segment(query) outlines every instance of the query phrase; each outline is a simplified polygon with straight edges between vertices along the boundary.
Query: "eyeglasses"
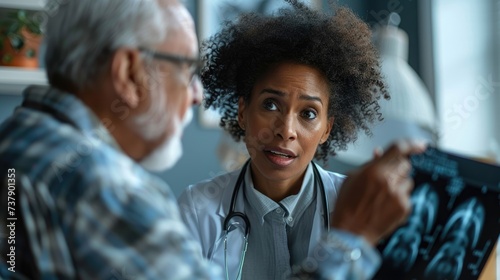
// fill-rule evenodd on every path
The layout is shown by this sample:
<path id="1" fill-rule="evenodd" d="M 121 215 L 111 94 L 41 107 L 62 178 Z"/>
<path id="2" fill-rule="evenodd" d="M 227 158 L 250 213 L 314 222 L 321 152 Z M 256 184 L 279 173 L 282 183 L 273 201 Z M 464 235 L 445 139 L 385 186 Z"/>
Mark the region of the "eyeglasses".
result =
<path id="1" fill-rule="evenodd" d="M 159 52 L 145 48 L 140 47 L 139 50 L 144 53 L 156 59 L 167 61 L 178 64 L 187 64 L 188 66 L 190 75 L 189 84 L 193 84 L 194 80 L 200 76 L 201 68 L 203 64 L 201 60 L 197 58 L 194 58 L 183 56 Z"/>

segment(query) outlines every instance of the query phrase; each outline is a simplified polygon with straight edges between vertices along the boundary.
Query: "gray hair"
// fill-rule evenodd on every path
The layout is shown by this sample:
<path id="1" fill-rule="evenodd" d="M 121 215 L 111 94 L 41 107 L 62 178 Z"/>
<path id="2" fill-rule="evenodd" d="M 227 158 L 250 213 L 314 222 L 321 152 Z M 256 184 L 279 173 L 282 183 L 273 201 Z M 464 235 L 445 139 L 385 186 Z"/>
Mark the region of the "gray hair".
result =
<path id="1" fill-rule="evenodd" d="M 165 40 L 168 21 L 166 15 L 157 0 L 52 0 L 47 7 L 53 6 L 56 1 L 56 8 L 48 20 L 45 33 L 46 50 L 45 55 L 45 66 L 50 84 L 62 83 L 73 86 L 77 90 L 92 84 L 92 80 L 103 71 L 109 62 L 112 52 L 121 47 L 151 47 Z"/>

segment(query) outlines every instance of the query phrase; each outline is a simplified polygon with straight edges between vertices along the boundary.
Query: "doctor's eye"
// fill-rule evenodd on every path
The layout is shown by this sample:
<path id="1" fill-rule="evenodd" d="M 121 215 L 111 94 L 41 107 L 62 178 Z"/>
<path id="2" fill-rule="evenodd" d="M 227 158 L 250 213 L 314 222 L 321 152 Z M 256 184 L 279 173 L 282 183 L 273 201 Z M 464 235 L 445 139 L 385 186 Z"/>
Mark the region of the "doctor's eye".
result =
<path id="1" fill-rule="evenodd" d="M 317 118 L 317 113 L 316 111 L 311 109 L 306 109 L 308 110 L 304 110 L 301 115 L 303 115 L 301 116 L 308 120 L 313 120 Z"/>
<path id="2" fill-rule="evenodd" d="M 279 109 L 278 108 L 275 101 L 272 99 L 268 99 L 264 100 L 262 105 L 264 109 L 271 111 L 275 111 Z"/>

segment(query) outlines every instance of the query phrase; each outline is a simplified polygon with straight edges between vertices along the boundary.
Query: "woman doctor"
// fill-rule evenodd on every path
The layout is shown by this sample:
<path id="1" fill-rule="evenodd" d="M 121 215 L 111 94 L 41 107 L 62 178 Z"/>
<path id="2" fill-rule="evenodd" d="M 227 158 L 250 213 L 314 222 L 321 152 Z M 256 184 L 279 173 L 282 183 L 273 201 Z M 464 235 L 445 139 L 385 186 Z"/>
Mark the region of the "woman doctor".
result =
<path id="1" fill-rule="evenodd" d="M 338 279 L 366 279 L 371 277 L 379 265 L 379 257 L 372 246 L 405 219 L 410 207 L 408 197 L 413 182 L 406 176 L 411 166 L 405 156 L 422 148 L 403 143 L 396 145 L 344 181 L 344 176 L 324 170 L 313 162 L 313 158 L 323 160 L 356 139 L 358 129 L 369 133 L 369 124 L 380 118 L 378 101 L 381 97 L 388 98 L 380 73 L 376 52 L 370 41 L 369 27 L 345 8 L 337 8 L 334 16 L 315 11 L 296 1 L 290 1 L 293 7 L 272 16 L 250 14 L 242 15 L 238 21 L 227 24 L 222 30 L 203 45 L 207 64 L 201 76 L 206 90 L 206 107 L 218 108 L 222 114 L 221 126 L 237 140 L 244 140 L 251 159 L 239 170 L 188 187 L 179 199 L 181 214 L 191 233 L 201 243 L 201 253 L 222 268 L 227 279 L 285 279 L 297 269 L 314 270 L 321 259 L 321 246 L 328 244 L 330 250 L 338 251 L 339 262 L 346 262 L 334 272 Z"/>

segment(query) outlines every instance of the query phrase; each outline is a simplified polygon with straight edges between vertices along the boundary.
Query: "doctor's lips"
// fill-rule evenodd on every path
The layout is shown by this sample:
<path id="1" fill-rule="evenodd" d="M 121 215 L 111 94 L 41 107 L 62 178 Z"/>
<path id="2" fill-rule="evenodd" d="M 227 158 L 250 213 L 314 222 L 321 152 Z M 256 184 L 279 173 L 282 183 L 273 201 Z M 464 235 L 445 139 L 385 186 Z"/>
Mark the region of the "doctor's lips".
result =
<path id="1" fill-rule="evenodd" d="M 265 148 L 262 150 L 266 153 L 271 154 L 275 156 L 280 156 L 280 157 L 292 159 L 297 157 L 297 155 L 293 152 L 287 149 L 283 149 L 278 147 L 274 147 L 272 148 Z"/>

